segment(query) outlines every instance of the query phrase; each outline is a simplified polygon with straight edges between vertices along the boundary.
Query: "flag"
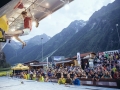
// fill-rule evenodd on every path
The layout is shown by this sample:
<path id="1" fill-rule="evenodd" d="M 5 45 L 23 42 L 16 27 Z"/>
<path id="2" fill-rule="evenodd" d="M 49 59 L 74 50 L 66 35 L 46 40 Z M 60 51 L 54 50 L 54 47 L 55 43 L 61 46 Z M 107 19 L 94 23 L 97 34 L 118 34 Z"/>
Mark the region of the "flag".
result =
<path id="1" fill-rule="evenodd" d="M 48 56 L 47 58 L 47 69 L 48 67 Z"/>

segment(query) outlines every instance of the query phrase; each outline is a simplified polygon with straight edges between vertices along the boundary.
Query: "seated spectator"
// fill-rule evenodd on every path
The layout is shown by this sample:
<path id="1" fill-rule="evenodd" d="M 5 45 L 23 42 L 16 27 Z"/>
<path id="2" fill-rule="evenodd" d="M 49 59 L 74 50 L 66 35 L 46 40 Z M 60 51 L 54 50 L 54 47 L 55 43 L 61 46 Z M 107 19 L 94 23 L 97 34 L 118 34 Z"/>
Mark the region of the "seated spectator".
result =
<path id="1" fill-rule="evenodd" d="M 39 76 L 39 82 L 44 82 L 44 78 L 40 73 Z"/>
<path id="2" fill-rule="evenodd" d="M 113 76 L 114 79 L 120 79 L 120 75 L 118 71 L 116 71 Z"/>
<path id="3" fill-rule="evenodd" d="M 103 74 L 102 78 L 107 79 L 112 79 L 112 77 L 109 72 L 106 71 L 104 75 Z"/>
<path id="4" fill-rule="evenodd" d="M 33 80 L 33 73 L 30 69 L 29 75 L 30 73 L 30 80 Z"/>
<path id="5" fill-rule="evenodd" d="M 34 71 L 33 75 L 32 80 L 36 80 L 36 72 Z"/>
<path id="6" fill-rule="evenodd" d="M 64 78 L 67 78 L 67 72 L 64 72 L 63 74 Z"/>
<path id="7" fill-rule="evenodd" d="M 30 80 L 30 75 L 27 71 L 27 80 Z"/>
<path id="8" fill-rule="evenodd" d="M 90 71 L 91 77 L 93 78 L 95 76 L 93 71 Z"/>
<path id="9" fill-rule="evenodd" d="M 99 72 L 97 73 L 100 78 L 104 75 L 103 74 L 102 72 Z"/>
<path id="10" fill-rule="evenodd" d="M 58 84 L 65 84 L 66 80 L 63 76 L 62 74 L 60 79 L 59 77 Z"/>
<path id="11" fill-rule="evenodd" d="M 88 74 L 88 78 L 93 78 L 89 72 Z"/>
<path id="12" fill-rule="evenodd" d="M 74 78 L 74 73 L 72 72 L 70 72 L 70 78 L 74 79 L 72 78 Z"/>
<path id="13" fill-rule="evenodd" d="M 45 75 L 42 71 L 41 74 L 44 78 L 45 76 Z"/>
<path id="14" fill-rule="evenodd" d="M 116 70 L 115 64 L 112 69 L 113 72 L 117 71 Z"/>
<path id="15" fill-rule="evenodd" d="M 84 71 L 81 78 L 87 78 L 87 76 L 85 72 Z"/>
<path id="16" fill-rule="evenodd" d="M 80 85 L 80 81 L 77 76 L 78 75 L 75 75 L 73 80 L 73 84 L 76 85 Z"/>
<path id="17" fill-rule="evenodd" d="M 77 77 L 81 78 L 82 76 L 82 74 L 81 73 L 77 73 Z"/>
<path id="18" fill-rule="evenodd" d="M 25 72 L 23 72 L 23 78 L 26 79 L 27 79 L 27 76 Z"/>
<path id="19" fill-rule="evenodd" d="M 49 78 L 46 74 L 45 77 L 45 82 L 48 82 Z"/>
<path id="20" fill-rule="evenodd" d="M 57 79 L 61 78 L 61 73 L 58 72 L 56 75 Z"/>
<path id="21" fill-rule="evenodd" d="M 24 78 L 24 75 L 22 71 L 20 74 L 20 78 Z M 15 73 L 14 74 L 15 76 Z"/>
<path id="22" fill-rule="evenodd" d="M 65 84 L 68 85 L 68 84 L 71 85 L 72 83 L 72 79 L 71 79 L 69 74 L 68 73 L 67 78 Z"/>
<path id="23" fill-rule="evenodd" d="M 49 78 L 52 77 L 52 74 L 50 70 L 48 73 L 48 76 Z"/>
<path id="24" fill-rule="evenodd" d="M 95 75 L 93 78 L 94 81 L 99 81 L 100 78 L 96 72 Z"/>

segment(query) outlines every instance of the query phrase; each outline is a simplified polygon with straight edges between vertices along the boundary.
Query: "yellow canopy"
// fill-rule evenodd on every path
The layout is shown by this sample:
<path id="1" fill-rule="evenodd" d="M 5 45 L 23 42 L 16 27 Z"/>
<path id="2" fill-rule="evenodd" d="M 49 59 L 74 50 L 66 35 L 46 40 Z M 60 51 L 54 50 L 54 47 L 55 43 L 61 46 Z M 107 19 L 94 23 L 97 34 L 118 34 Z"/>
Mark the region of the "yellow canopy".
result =
<path id="1" fill-rule="evenodd" d="M 29 70 L 29 67 L 27 66 L 25 66 L 21 64 L 18 64 L 11 69 L 13 70 Z"/>

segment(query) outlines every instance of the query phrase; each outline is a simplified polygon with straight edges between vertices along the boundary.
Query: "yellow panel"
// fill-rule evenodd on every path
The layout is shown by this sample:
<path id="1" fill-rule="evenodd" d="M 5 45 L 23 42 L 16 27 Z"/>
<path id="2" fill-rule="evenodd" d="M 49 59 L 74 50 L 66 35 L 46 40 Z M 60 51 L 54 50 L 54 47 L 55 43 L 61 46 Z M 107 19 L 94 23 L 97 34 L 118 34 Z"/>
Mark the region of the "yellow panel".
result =
<path id="1" fill-rule="evenodd" d="M 2 15 L 4 16 L 0 17 L 0 28 L 4 30 L 5 32 L 8 31 L 9 27 L 8 22 L 6 15 Z M 0 34 L 0 38 L 2 38 L 3 37 L 1 31 Z"/>

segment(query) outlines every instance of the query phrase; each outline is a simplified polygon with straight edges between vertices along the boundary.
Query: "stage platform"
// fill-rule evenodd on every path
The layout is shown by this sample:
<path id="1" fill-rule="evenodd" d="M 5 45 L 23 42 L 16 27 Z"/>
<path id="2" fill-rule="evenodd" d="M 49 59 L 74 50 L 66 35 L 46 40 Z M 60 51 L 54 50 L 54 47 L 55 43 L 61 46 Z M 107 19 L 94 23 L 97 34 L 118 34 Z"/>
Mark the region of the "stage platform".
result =
<path id="1" fill-rule="evenodd" d="M 56 83 L 48 82 L 40 82 L 29 80 L 20 79 L 7 77 L 0 77 L 0 90 L 120 90 L 118 89 L 112 88 L 98 87 L 90 86 L 86 86 L 80 85 L 82 86 L 76 86 L 72 85 L 69 87 L 64 86 L 66 85 L 60 85 Z M 21 81 L 25 82 L 23 83 L 25 84 L 21 84 Z"/>

